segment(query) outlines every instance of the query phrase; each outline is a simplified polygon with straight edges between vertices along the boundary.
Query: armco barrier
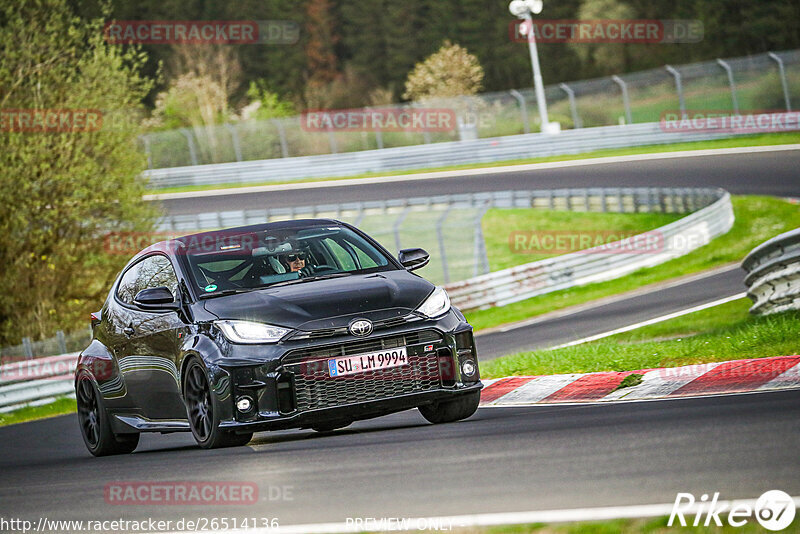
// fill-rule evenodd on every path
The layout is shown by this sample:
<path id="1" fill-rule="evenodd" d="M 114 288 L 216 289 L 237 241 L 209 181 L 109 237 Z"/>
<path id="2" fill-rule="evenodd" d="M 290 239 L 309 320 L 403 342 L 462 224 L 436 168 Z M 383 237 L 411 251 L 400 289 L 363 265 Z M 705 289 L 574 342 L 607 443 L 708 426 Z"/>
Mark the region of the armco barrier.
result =
<path id="1" fill-rule="evenodd" d="M 378 173 L 472 163 L 488 163 L 519 159 L 588 152 L 601 149 L 630 147 L 727 138 L 737 134 L 724 131 L 679 132 L 663 130 L 661 123 L 644 123 L 621 126 L 611 126 L 566 130 L 556 135 L 538 133 L 372 150 L 325 155 L 283 158 L 252 161 L 155 169 L 144 172 L 144 176 L 153 188 L 217 184 L 248 183 L 293 180 L 311 177 L 340 177 L 373 172 Z"/>
<path id="2" fill-rule="evenodd" d="M 73 393 L 73 373 L 77 364 L 78 352 L 64 355 L 34 359 L 28 359 L 5 364 L 0 367 L 0 412 L 7 411 L 16 407 Z"/>
<path id="3" fill-rule="evenodd" d="M 728 231 L 735 221 L 729 193 L 716 189 L 716 199 L 712 204 L 657 230 L 663 237 L 663 246 L 659 252 L 646 254 L 618 252 L 622 247 L 607 246 L 610 252 L 599 252 L 595 249 L 580 251 L 515 267 L 446 285 L 452 302 L 462 310 L 483 309 L 508 304 L 555 291 L 589 283 L 615 279 L 639 269 L 656 265 L 686 254 Z"/>
<path id="4" fill-rule="evenodd" d="M 763 243 L 751 251 L 742 263 L 742 267 L 747 273 L 745 280 L 748 290 L 748 296 L 753 302 L 750 313 L 764 315 L 794 309 L 800 309 L 800 227 L 775 237 Z"/>
<path id="5" fill-rule="evenodd" d="M 720 198 L 720 190 L 685 188 L 586 188 L 582 189 L 531 190 L 470 193 L 378 201 L 272 209 L 244 210 L 169 216 L 160 221 L 160 230 L 165 232 L 186 233 L 297 218 L 333 218 L 348 221 L 363 229 L 391 250 L 399 251 L 403 247 L 424 247 L 431 255 L 431 262 L 420 274 L 433 281 L 442 284 L 490 273 L 481 224 L 482 215 L 490 208 L 540 208 L 565 211 L 689 213 L 709 205 Z"/>

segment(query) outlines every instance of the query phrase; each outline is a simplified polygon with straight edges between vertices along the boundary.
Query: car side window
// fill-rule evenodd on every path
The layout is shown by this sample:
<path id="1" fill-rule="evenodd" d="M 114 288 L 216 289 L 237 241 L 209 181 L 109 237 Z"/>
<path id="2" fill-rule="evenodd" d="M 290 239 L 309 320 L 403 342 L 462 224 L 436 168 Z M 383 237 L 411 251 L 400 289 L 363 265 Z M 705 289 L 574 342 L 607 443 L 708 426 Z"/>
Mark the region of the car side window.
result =
<path id="1" fill-rule="evenodd" d="M 161 255 L 152 255 L 138 262 L 129 268 L 123 276 L 118 287 L 117 296 L 122 302 L 131 304 L 140 290 L 163 286 L 167 287 L 175 298 L 178 284 L 176 275 L 169 259 Z"/>

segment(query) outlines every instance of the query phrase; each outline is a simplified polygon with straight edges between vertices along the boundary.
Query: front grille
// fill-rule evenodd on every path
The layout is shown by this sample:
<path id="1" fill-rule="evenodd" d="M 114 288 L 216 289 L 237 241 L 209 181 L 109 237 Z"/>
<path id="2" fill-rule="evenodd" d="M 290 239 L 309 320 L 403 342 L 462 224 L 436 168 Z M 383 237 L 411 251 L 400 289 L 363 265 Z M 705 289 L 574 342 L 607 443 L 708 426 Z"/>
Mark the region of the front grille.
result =
<path id="1" fill-rule="evenodd" d="M 317 339 L 341 335 L 349 335 L 348 327 L 325 328 L 308 331 L 299 331 L 291 336 L 291 340 L 312 339 Z M 386 329 L 404 325 L 409 322 L 415 321 L 420 319 L 419 317 L 412 315 L 405 316 L 375 321 L 373 323 L 373 330 L 376 331 L 382 329 Z"/>
<path id="2" fill-rule="evenodd" d="M 283 358 L 284 370 L 294 375 L 296 410 L 303 411 L 333 407 L 436 389 L 440 386 L 438 358 L 435 351 L 425 353 L 418 345 L 424 343 L 434 344 L 442 341 L 441 333 L 426 330 L 399 335 L 360 341 L 325 347 L 295 351 Z M 409 365 L 332 378 L 328 374 L 326 361 L 330 358 L 353 355 L 393 348 L 407 346 Z"/>

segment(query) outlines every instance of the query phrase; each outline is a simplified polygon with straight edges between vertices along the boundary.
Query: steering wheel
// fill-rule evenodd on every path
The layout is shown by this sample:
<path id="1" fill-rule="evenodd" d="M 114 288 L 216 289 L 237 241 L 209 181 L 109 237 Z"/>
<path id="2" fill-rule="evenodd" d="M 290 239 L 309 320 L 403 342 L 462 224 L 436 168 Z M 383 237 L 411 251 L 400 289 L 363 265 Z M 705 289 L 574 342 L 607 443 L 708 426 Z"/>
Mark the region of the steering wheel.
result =
<path id="1" fill-rule="evenodd" d="M 313 271 L 315 274 L 318 273 L 323 272 L 338 271 L 338 269 L 337 268 L 330 265 L 318 265 L 313 267 Z"/>

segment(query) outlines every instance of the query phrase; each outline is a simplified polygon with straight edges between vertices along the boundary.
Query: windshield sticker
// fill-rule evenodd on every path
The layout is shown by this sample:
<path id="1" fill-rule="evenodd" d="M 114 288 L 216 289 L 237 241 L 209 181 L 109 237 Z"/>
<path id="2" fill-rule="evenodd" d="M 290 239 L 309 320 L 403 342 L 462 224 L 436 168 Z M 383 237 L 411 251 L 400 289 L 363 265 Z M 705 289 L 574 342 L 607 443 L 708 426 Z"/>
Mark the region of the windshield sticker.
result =
<path id="1" fill-rule="evenodd" d="M 216 290 L 217 289 L 217 285 L 213 284 L 209 284 L 203 289 L 207 292 L 212 292 Z"/>

